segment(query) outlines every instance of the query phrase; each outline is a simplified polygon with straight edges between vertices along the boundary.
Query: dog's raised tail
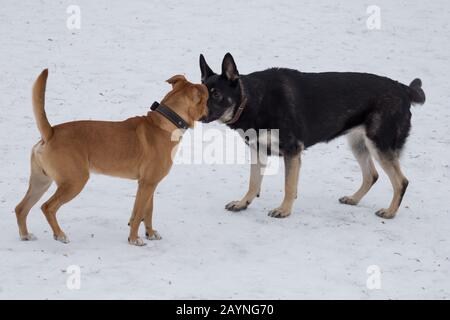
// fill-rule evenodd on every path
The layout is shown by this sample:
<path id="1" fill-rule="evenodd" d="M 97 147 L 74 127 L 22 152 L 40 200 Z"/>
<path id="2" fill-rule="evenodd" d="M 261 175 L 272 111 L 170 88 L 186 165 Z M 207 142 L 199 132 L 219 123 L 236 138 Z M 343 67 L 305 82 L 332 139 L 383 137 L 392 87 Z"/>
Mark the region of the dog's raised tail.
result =
<path id="1" fill-rule="evenodd" d="M 48 69 L 44 69 L 38 77 L 35 82 L 33 86 L 32 93 L 32 98 L 33 110 L 36 122 L 41 135 L 42 140 L 45 142 L 49 141 L 53 134 L 53 129 L 48 120 L 45 111 L 45 93 L 48 74 Z"/>
<path id="2" fill-rule="evenodd" d="M 418 78 L 416 78 L 410 83 L 409 88 L 409 93 L 411 101 L 414 104 L 424 104 L 424 103 L 426 99 L 425 94 L 422 88 L 422 81 Z"/>

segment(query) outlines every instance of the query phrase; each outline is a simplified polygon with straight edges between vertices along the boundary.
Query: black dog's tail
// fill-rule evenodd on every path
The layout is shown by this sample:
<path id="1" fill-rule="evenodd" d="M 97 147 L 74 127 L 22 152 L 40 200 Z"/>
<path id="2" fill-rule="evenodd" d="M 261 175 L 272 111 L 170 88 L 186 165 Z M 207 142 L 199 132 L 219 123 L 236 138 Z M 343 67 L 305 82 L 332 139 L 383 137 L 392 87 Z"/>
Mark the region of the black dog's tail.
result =
<path id="1" fill-rule="evenodd" d="M 411 101 L 412 104 L 424 104 L 424 103 L 426 99 L 425 94 L 422 88 L 422 82 L 419 78 L 415 78 L 410 84 L 408 88 L 409 90 L 409 94 Z"/>

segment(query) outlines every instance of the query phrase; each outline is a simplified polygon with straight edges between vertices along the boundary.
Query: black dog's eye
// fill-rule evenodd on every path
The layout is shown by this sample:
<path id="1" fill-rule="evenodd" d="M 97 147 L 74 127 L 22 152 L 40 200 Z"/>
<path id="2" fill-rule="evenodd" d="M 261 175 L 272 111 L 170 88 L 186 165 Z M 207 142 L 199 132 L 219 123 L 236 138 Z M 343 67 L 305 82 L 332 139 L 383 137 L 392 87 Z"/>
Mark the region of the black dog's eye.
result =
<path id="1" fill-rule="evenodd" d="M 220 99 L 221 97 L 221 96 L 220 92 L 219 92 L 215 90 L 211 93 L 211 94 L 214 99 Z"/>

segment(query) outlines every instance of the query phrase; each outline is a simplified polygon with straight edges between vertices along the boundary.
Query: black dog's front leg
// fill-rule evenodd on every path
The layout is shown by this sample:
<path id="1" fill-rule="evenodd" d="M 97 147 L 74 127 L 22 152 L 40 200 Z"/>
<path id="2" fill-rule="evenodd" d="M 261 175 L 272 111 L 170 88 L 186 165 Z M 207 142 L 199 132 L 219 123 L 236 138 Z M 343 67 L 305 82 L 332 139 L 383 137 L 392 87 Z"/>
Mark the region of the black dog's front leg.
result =
<path id="1" fill-rule="evenodd" d="M 249 188 L 245 196 L 241 200 L 237 201 L 233 201 L 229 203 L 225 206 L 226 210 L 235 211 L 245 210 L 255 197 L 259 197 L 261 186 L 262 181 L 266 164 L 266 162 L 262 161 L 261 157 L 256 150 L 251 150 L 251 172 L 250 177 Z"/>
<path id="2" fill-rule="evenodd" d="M 294 155 L 284 155 L 285 171 L 285 193 L 284 198 L 281 204 L 278 208 L 271 210 L 268 215 L 272 217 L 278 218 L 282 218 L 286 217 L 290 215 L 292 210 L 293 204 L 297 196 L 297 188 L 300 168 L 301 166 L 301 156 L 299 152 L 298 154 Z"/>

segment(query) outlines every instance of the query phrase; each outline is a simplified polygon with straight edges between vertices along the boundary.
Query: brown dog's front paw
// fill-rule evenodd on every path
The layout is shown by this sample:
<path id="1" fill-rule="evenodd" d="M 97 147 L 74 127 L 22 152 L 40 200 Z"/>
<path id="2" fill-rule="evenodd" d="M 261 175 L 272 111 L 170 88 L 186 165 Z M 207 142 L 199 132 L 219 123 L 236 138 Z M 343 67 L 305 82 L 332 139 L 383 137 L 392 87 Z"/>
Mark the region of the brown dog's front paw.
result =
<path id="1" fill-rule="evenodd" d="M 269 216 L 275 218 L 283 218 L 288 217 L 291 213 L 291 211 L 289 210 L 284 209 L 280 207 L 275 209 L 274 209 L 269 212 L 268 215 Z"/>
<path id="2" fill-rule="evenodd" d="M 376 210 L 375 214 L 380 217 L 386 219 L 391 219 L 395 217 L 395 213 L 389 212 L 389 210 L 387 209 L 381 209 L 377 211 Z"/>
<path id="3" fill-rule="evenodd" d="M 59 235 L 54 235 L 54 238 L 55 240 L 63 243 L 66 244 L 70 242 L 67 236 L 63 233 Z"/>
<path id="4" fill-rule="evenodd" d="M 135 239 L 128 238 L 128 243 L 132 245 L 139 246 L 144 246 L 147 244 L 140 238 L 138 237 Z"/>
<path id="5" fill-rule="evenodd" d="M 351 197 L 349 196 L 343 196 L 345 197 L 341 197 L 339 200 L 340 203 L 350 205 L 357 205 L 358 203 L 358 201 L 357 201 Z"/>
<path id="6" fill-rule="evenodd" d="M 160 234 L 155 230 L 151 230 L 153 231 L 149 233 L 147 230 L 146 235 L 146 239 L 149 240 L 161 240 L 162 238 Z"/>
<path id="7" fill-rule="evenodd" d="M 226 209 L 230 211 L 234 211 L 234 212 L 243 210 L 247 209 L 247 208 L 250 203 L 251 202 L 240 200 L 242 201 L 233 201 L 229 203 L 225 206 Z"/>
<path id="8" fill-rule="evenodd" d="M 20 238 L 23 241 L 33 241 L 37 240 L 37 237 L 32 234 L 33 233 L 29 233 L 25 235 L 21 235 Z"/>

